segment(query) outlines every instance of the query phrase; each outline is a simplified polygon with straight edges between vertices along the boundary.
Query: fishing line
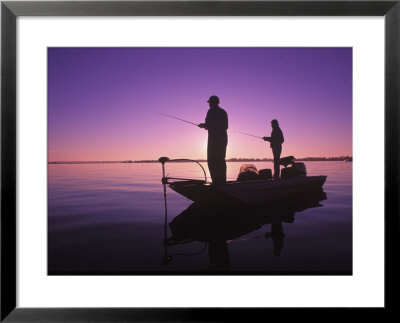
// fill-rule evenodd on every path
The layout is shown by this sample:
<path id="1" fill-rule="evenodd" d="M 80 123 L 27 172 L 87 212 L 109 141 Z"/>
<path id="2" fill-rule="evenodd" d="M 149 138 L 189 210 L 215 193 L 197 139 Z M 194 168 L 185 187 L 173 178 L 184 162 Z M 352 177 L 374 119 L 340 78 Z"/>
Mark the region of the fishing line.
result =
<path id="1" fill-rule="evenodd" d="M 160 114 L 177 120 L 191 124 L 198 126 L 198 124 L 182 119 L 174 116 L 169 115 L 162 113 L 158 113 Z M 264 138 L 262 137 L 250 134 L 238 131 L 234 131 L 236 132 L 244 135 L 250 136 L 264 140 Z"/>
<path id="2" fill-rule="evenodd" d="M 261 139 L 265 140 L 262 138 L 264 137 L 261 137 L 250 134 L 238 131 L 234 131 L 236 132 L 244 135 L 255 137 Z"/>

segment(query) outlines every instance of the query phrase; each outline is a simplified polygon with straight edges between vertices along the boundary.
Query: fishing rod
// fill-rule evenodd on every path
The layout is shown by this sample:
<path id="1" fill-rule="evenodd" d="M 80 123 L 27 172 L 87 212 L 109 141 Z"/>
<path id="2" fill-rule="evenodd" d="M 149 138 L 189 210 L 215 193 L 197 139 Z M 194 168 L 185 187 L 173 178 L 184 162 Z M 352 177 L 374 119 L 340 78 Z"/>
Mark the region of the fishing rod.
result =
<path id="1" fill-rule="evenodd" d="M 172 118 L 185 122 L 191 124 L 198 126 L 198 124 L 182 119 L 169 115 L 163 113 L 159 113 L 159 114 Z"/>
<path id="2" fill-rule="evenodd" d="M 261 139 L 265 140 L 263 139 L 265 138 L 257 136 L 250 134 L 238 131 L 235 131 L 235 132 L 243 134 L 249 136 L 255 137 Z"/>
<path id="3" fill-rule="evenodd" d="M 185 122 L 191 124 L 198 126 L 198 124 L 192 122 L 179 118 L 178 118 L 174 116 L 168 115 L 163 113 L 159 113 L 159 114 L 172 118 Z M 250 134 L 238 131 L 234 131 L 248 136 L 250 136 L 255 137 L 261 139 L 263 139 L 263 137 L 261 137 Z"/>

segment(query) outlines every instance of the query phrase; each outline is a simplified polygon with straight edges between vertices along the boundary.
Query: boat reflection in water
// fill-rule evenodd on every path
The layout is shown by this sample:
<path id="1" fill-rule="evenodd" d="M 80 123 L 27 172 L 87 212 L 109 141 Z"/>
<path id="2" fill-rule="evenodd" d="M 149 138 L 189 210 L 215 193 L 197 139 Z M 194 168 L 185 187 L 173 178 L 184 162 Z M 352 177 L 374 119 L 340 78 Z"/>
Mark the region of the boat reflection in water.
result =
<path id="1" fill-rule="evenodd" d="M 284 246 L 284 230 L 283 223 L 293 223 L 295 219 L 295 213 L 303 211 L 310 208 L 323 207 L 319 202 L 327 198 L 325 193 L 321 190 L 300 198 L 282 201 L 276 201 L 275 203 L 261 206 L 251 205 L 244 205 L 240 207 L 216 206 L 212 207 L 208 206 L 204 206 L 194 203 L 174 218 L 171 222 L 165 221 L 165 235 L 164 239 L 165 251 L 165 257 L 162 263 L 167 264 L 173 260 L 173 256 L 169 255 L 169 248 L 181 244 L 196 241 L 205 242 L 205 248 L 198 253 L 208 249 L 209 260 L 210 262 L 208 270 L 212 272 L 230 271 L 230 260 L 228 246 L 227 242 L 259 229 L 266 224 L 266 229 L 265 238 L 273 240 L 273 254 L 279 257 Z M 172 235 L 167 236 L 168 230 L 168 226 Z"/>

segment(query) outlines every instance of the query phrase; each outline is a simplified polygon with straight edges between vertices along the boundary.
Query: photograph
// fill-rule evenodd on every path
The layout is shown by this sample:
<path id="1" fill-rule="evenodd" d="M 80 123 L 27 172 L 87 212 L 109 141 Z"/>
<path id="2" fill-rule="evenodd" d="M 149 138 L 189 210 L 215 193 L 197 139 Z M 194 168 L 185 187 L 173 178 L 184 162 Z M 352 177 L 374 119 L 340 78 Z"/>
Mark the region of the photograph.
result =
<path id="1" fill-rule="evenodd" d="M 47 47 L 47 275 L 353 275 L 353 47 Z"/>
<path id="2" fill-rule="evenodd" d="M 8 0 L 1 3 L 1 162 L 1 322 L 101 322 L 249 321 L 249 317 L 278 311 L 296 315 L 320 309 L 340 316 L 341 309 L 361 311 L 362 316 L 392 317 L 398 306 L 391 295 L 398 284 L 393 247 L 398 245 L 399 147 L 399 0 L 365 1 L 348 0 L 284 1 L 265 0 L 257 1 L 28 1 Z"/>

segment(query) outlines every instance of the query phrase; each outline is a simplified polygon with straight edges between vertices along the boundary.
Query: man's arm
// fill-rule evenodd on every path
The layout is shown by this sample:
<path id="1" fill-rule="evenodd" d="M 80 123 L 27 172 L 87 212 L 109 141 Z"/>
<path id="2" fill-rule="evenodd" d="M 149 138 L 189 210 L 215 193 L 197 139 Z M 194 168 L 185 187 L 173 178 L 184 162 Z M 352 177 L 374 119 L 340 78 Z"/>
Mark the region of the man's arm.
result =
<path id="1" fill-rule="evenodd" d="M 206 124 L 205 123 L 202 123 L 198 124 L 198 127 L 208 130 Z"/>

